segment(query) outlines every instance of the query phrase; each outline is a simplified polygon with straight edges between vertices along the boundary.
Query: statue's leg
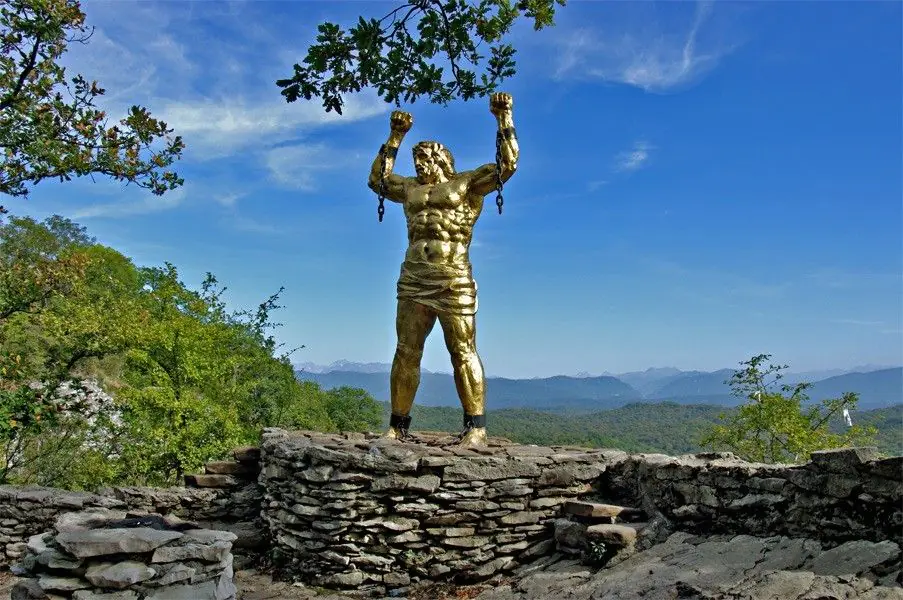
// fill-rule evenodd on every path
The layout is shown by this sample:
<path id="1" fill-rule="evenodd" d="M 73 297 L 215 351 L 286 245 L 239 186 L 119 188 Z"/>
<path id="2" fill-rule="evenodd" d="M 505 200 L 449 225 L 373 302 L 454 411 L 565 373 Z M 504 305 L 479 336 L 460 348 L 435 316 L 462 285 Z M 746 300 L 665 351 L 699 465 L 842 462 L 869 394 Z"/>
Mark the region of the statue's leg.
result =
<path id="1" fill-rule="evenodd" d="M 420 380 L 421 361 L 425 342 L 435 323 L 437 316 L 434 310 L 426 306 L 407 299 L 399 299 L 396 319 L 397 345 L 390 376 L 390 390 L 392 415 L 389 429 L 385 436 L 396 440 L 405 436 L 410 423 L 409 415 Z"/>
<path id="2" fill-rule="evenodd" d="M 465 430 L 461 443 L 465 445 L 483 444 L 486 440 L 485 413 L 485 387 L 483 366 L 476 349 L 476 334 L 475 315 L 460 315 L 440 313 L 438 317 L 443 330 L 446 345 L 450 354 L 456 387 L 464 412 L 464 424 Z"/>

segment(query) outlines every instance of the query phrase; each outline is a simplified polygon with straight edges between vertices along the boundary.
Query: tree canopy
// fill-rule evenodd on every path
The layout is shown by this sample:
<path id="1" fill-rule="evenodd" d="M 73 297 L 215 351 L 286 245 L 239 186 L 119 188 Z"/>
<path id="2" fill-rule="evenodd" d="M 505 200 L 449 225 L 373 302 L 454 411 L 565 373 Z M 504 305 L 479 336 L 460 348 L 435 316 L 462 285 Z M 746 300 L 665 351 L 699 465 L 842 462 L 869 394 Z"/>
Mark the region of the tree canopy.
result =
<path id="1" fill-rule="evenodd" d="M 57 215 L 40 223 L 30 218 L 12 216 L 0 228 L 0 484 L 8 481 L 68 487 L 90 487 L 102 484 L 171 484 L 236 446 L 257 443 L 263 427 L 344 431 L 372 430 L 380 425 L 383 410 L 364 390 L 343 389 L 326 392 L 313 384 L 297 381 L 289 358 L 291 353 L 274 340 L 271 314 L 278 309 L 280 290 L 265 299 L 253 310 L 229 310 L 221 297 L 225 290 L 211 273 L 196 290 L 183 283 L 174 264 L 140 268 L 120 252 L 97 243 L 82 227 Z M 94 385 L 101 391 L 86 393 Z"/>
<path id="2" fill-rule="evenodd" d="M 446 104 L 455 98 L 467 100 L 488 95 L 497 90 L 499 83 L 516 73 L 515 49 L 507 40 L 513 26 L 520 19 L 530 20 L 535 31 L 553 25 L 556 5 L 564 6 L 567 0 L 410 0 L 380 18 L 361 16 L 354 25 L 346 29 L 332 22 L 320 23 L 316 40 L 302 61 L 294 65 L 292 76 L 276 81 L 287 101 L 320 98 L 327 113 L 334 110 L 341 115 L 345 95 L 373 86 L 384 101 L 398 105 L 403 101 L 410 104 L 423 95 L 435 103 Z"/>
<path id="3" fill-rule="evenodd" d="M 724 423 L 724 418 L 736 413 L 738 409 L 711 404 L 680 404 L 668 401 L 655 402 L 639 402 L 597 412 L 573 411 L 545 411 L 523 408 L 509 408 L 490 411 L 491 437 L 508 438 L 518 443 L 545 445 L 573 445 L 608 448 L 640 453 L 663 453 L 674 456 L 705 451 L 699 440 L 715 426 Z M 861 425 L 879 430 L 875 442 L 881 453 L 892 456 L 903 456 L 903 404 L 892 407 L 856 412 L 853 418 Z M 457 434 L 460 430 L 461 410 L 455 407 L 415 404 L 411 413 L 417 430 L 434 430 Z M 842 435 L 850 430 L 840 414 L 829 419 L 831 432 Z M 384 411 L 384 425 L 388 425 L 388 402 Z"/>
<path id="4" fill-rule="evenodd" d="M 0 194 L 27 196 L 30 187 L 48 179 L 66 180 L 96 174 L 135 184 L 159 196 L 183 184 L 183 179 L 169 167 L 181 156 L 184 144 L 165 123 L 152 117 L 146 108 L 134 105 L 117 124 L 109 125 L 107 114 L 96 106 L 96 100 L 106 92 L 96 81 L 90 81 L 80 74 L 69 77 L 59 61 L 71 43 L 87 43 L 91 35 L 79 3 L 72 0 L 6 0 L 0 7 L 0 164 Z"/>
<path id="5" fill-rule="evenodd" d="M 747 402 L 732 413 L 721 415 L 721 423 L 712 427 L 701 440 L 702 446 L 718 450 L 730 450 L 747 461 L 773 463 L 794 463 L 805 462 L 813 451 L 861 445 L 873 445 L 876 432 L 875 427 L 856 424 L 839 433 L 832 429 L 832 419 L 840 419 L 844 409 L 855 410 L 859 395 L 850 391 L 839 398 L 825 400 L 819 403 L 810 403 L 806 392 L 812 384 L 804 382 L 794 385 L 778 384 L 788 366 L 769 364 L 770 355 L 762 354 L 740 363 L 744 368 L 735 372 L 729 383 L 735 396 L 746 398 Z"/>

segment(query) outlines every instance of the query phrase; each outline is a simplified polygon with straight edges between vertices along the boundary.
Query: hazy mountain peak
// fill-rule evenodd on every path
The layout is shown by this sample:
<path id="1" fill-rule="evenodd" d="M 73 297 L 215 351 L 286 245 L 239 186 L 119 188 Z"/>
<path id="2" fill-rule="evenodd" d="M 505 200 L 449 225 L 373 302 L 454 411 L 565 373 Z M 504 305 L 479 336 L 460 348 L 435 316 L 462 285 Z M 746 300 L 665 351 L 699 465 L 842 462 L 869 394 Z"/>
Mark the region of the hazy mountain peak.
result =
<path id="1" fill-rule="evenodd" d="M 322 365 L 311 362 L 298 363 L 294 364 L 295 369 L 302 372 L 316 374 L 322 374 L 334 372 L 377 373 L 389 373 L 391 370 L 391 364 L 378 362 L 358 362 L 341 359 L 326 365 Z M 422 368 L 422 373 L 431 373 L 431 371 Z"/>
<path id="2" fill-rule="evenodd" d="M 487 373 L 487 403 L 493 410 L 516 407 L 526 407 L 543 410 L 560 410 L 564 409 L 597 410 L 622 406 L 632 402 L 655 402 L 666 401 L 682 404 L 713 404 L 732 407 L 743 400 L 733 396 L 727 383 L 735 369 L 723 369 L 711 372 L 695 371 L 684 372 L 673 368 L 652 368 L 615 377 L 608 375 L 578 377 L 561 375 L 549 377 L 517 378 L 494 377 Z M 809 379 L 814 384 L 810 396 L 814 401 L 838 397 L 846 391 L 860 393 L 859 410 L 889 406 L 900 402 L 903 388 L 903 368 L 897 367 L 866 373 L 844 373 L 839 376 Z M 327 389 L 344 385 L 363 388 L 379 400 L 387 400 L 389 396 L 389 366 L 382 363 L 356 363 L 348 361 L 337 361 L 326 367 L 303 368 L 298 377 L 315 381 Z M 417 397 L 417 404 L 424 406 L 459 406 L 459 401 L 453 377 L 450 373 L 432 373 L 424 371 Z"/>

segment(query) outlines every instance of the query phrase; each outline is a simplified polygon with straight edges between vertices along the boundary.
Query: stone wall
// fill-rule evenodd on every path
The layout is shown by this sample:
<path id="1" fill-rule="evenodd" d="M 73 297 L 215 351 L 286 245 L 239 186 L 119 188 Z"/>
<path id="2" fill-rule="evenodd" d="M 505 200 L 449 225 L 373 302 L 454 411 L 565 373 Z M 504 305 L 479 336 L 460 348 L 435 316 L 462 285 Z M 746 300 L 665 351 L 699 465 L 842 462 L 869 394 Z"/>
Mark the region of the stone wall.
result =
<path id="1" fill-rule="evenodd" d="M 619 537 L 619 545 L 630 545 L 636 532 L 651 544 L 671 531 L 813 538 L 830 547 L 850 540 L 891 541 L 903 546 L 903 458 L 877 460 L 868 448 L 815 453 L 811 462 L 802 466 L 750 464 L 726 453 L 670 457 L 662 455 L 628 455 L 621 451 L 515 445 L 498 439 L 484 449 L 460 449 L 450 439 L 423 434 L 402 445 L 363 435 L 342 436 L 269 430 L 263 437 L 260 482 L 264 490 L 263 514 L 282 575 L 321 585 L 388 591 L 425 579 L 458 580 L 483 579 L 562 547 L 580 548 L 586 540 L 567 540 L 573 531 L 604 529 L 605 538 Z M 595 527 L 589 517 L 607 517 L 626 511 L 641 516 L 638 523 Z"/>
<path id="2" fill-rule="evenodd" d="M 627 457 L 620 451 L 519 446 L 494 440 L 489 448 L 471 451 L 441 444 L 443 439 L 420 434 L 419 443 L 387 443 L 370 436 L 331 436 L 312 433 L 292 434 L 273 429 L 263 435 L 261 484 L 265 491 L 263 514 L 276 552 L 274 559 L 284 575 L 327 586 L 390 591 L 420 579 L 464 580 L 485 578 L 554 550 L 553 523 L 565 502 L 599 492 L 593 487 L 608 464 Z"/>
<path id="3" fill-rule="evenodd" d="M 755 464 L 742 461 L 730 454 L 704 454 L 678 458 L 661 455 L 634 455 L 608 466 L 600 486 L 610 499 L 638 503 L 648 510 L 651 505 L 669 520 L 674 529 L 700 534 L 725 533 L 767 536 L 780 535 L 817 539 L 830 547 L 850 540 L 891 541 L 903 546 L 903 456 L 878 460 L 874 449 L 859 448 L 816 452 L 809 463 L 800 466 Z"/>
<path id="4" fill-rule="evenodd" d="M 28 537 L 49 531 L 60 514 L 98 507 L 180 517 L 206 528 L 234 532 L 236 561 L 255 560 L 264 549 L 284 577 L 332 587 L 349 587 L 388 593 L 420 580 L 480 580 L 502 573 L 556 550 L 584 551 L 595 538 L 614 549 L 654 543 L 673 530 L 704 534 L 782 535 L 818 540 L 827 548 L 855 540 L 890 541 L 903 547 L 903 458 L 878 459 L 869 448 L 819 452 L 805 465 L 770 465 L 746 463 L 729 454 L 712 453 L 678 457 L 648 454 L 631 455 L 615 450 L 525 446 L 494 438 L 486 449 L 459 449 L 449 436 L 422 433 L 403 443 L 383 441 L 371 434 L 334 435 L 266 430 L 261 448 L 237 449 L 234 460 L 208 464 L 204 474 L 185 477 L 187 488 L 112 488 L 89 494 L 47 489 L 0 486 L 0 566 L 23 557 Z"/>
<path id="5" fill-rule="evenodd" d="M 232 544 L 236 553 L 254 554 L 267 542 L 260 521 L 260 503 L 262 495 L 256 481 L 259 470 L 259 450 L 240 447 L 235 452 L 236 461 L 224 461 L 208 464 L 203 475 L 186 476 L 187 487 L 158 488 L 140 487 L 101 488 L 98 493 L 72 492 L 52 488 L 34 487 L 0 486 L 0 566 L 5 566 L 25 556 L 27 538 L 50 530 L 59 515 L 94 508 L 107 508 L 135 512 L 174 516 L 195 522 L 203 527 L 235 533 L 238 539 Z M 211 473 L 211 471 L 228 471 L 228 473 Z"/>
<path id="6" fill-rule="evenodd" d="M 26 576 L 12 588 L 11 598 L 94 600 L 234 600 L 237 591 L 233 582 L 233 556 L 230 551 L 236 536 L 232 533 L 199 528 L 195 524 L 175 518 L 156 515 L 129 517 L 125 512 L 106 509 L 91 509 L 83 512 L 62 514 L 56 521 L 53 530 L 28 538 L 26 553 L 17 570 Z"/>
<path id="7" fill-rule="evenodd" d="M 0 565 L 7 566 L 25 556 L 27 541 L 30 537 L 51 530 L 58 516 L 63 513 L 95 508 L 120 508 L 126 506 L 122 502 L 108 497 L 79 492 L 69 492 L 49 488 L 0 486 Z"/>

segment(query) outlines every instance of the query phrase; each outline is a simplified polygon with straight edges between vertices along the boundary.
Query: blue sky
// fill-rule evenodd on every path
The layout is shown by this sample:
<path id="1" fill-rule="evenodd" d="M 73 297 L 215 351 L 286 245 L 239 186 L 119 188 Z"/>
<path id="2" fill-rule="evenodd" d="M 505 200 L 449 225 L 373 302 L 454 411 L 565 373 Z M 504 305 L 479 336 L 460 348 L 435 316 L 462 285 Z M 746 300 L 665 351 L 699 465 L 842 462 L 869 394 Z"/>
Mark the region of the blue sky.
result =
<path id="1" fill-rule="evenodd" d="M 527 25 L 516 30 L 519 72 L 501 88 L 512 93 L 522 156 L 518 171 L 505 188 L 506 210 L 498 216 L 491 195 L 475 232 L 472 260 L 479 288 L 478 347 L 488 374 L 517 377 L 629 371 L 658 365 L 714 371 L 765 351 L 797 371 L 903 362 L 903 222 L 901 8 L 900 2 L 615 3 L 574 1 L 559 10 L 556 27 L 536 33 Z M 389 205 L 384 223 L 377 223 L 375 195 L 365 186 L 370 163 L 388 131 L 388 107 L 368 91 L 349 100 L 345 116 L 326 115 L 319 103 L 284 103 L 273 81 L 289 75 L 324 19 L 349 24 L 359 15 L 381 17 L 395 5 L 375 2 L 88 2 L 82 4 L 95 33 L 89 45 L 70 50 L 66 64 L 108 88 L 103 104 L 116 114 L 132 103 L 145 105 L 183 135 L 188 147 L 180 166 L 185 188 L 162 198 L 103 179 L 40 184 L 27 200 L 3 200 L 14 213 L 40 217 L 59 213 L 87 226 L 92 235 L 148 266 L 172 261 L 193 286 L 210 270 L 228 287 L 227 298 L 234 307 L 252 307 L 285 285 L 278 337 L 290 346 L 307 345 L 293 358 L 323 364 L 338 360 L 390 362 L 394 349 L 395 284 L 406 241 L 401 207 Z M 401 108 L 414 113 L 414 127 L 403 146 L 398 171 L 413 175 L 409 149 L 419 139 L 440 139 L 453 151 L 460 170 L 493 161 L 495 124 L 485 99 L 437 107 L 422 102 Z M 438 327 L 427 343 L 424 368 L 448 372 L 449 362 Z"/>

